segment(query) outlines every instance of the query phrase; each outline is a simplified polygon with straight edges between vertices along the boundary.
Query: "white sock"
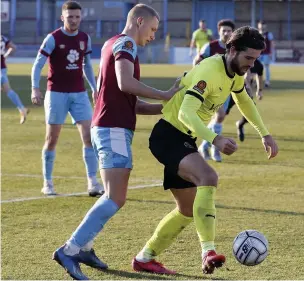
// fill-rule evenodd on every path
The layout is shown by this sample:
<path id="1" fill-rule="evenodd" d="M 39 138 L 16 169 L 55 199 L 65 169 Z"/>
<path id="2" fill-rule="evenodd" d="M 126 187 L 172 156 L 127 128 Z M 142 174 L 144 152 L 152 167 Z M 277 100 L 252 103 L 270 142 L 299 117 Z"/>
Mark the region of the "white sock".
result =
<path id="1" fill-rule="evenodd" d="M 79 254 L 80 248 L 81 247 L 79 247 L 74 244 L 70 242 L 67 242 L 65 246 L 63 252 L 64 250 L 64 254 L 71 256 L 73 256 L 77 254 Z"/>
<path id="2" fill-rule="evenodd" d="M 80 249 L 83 251 L 90 251 L 93 247 L 93 240 L 92 240 L 88 242 L 85 246 Z"/>
<path id="3" fill-rule="evenodd" d="M 91 176 L 93 177 L 88 177 L 88 181 L 92 183 L 92 185 L 96 185 L 98 182 L 96 176 Z"/>
<path id="4" fill-rule="evenodd" d="M 137 261 L 145 263 L 150 261 L 154 259 L 155 257 L 154 252 L 149 249 L 143 248 L 138 254 L 136 257 L 136 259 Z"/>
<path id="5" fill-rule="evenodd" d="M 202 250 L 202 255 L 203 257 L 205 253 L 211 250 L 214 250 L 215 252 L 215 246 L 213 241 L 209 241 L 207 242 L 201 242 Z"/>

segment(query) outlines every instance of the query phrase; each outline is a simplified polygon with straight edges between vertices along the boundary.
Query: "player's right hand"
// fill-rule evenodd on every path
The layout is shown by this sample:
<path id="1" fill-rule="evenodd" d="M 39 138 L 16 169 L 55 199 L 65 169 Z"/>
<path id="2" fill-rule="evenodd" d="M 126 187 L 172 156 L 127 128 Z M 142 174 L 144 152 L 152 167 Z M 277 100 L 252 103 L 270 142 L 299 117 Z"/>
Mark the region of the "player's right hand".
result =
<path id="1" fill-rule="evenodd" d="M 227 155 L 231 155 L 232 154 L 237 150 L 237 146 L 236 142 L 232 139 L 230 138 L 226 138 L 219 135 L 218 136 L 217 135 L 213 141 L 213 145 L 217 147 L 221 152 Z"/>
<path id="2" fill-rule="evenodd" d="M 31 99 L 33 104 L 36 105 L 41 105 L 42 103 L 43 98 L 41 92 L 39 88 L 32 88 Z"/>
<path id="3" fill-rule="evenodd" d="M 169 90 L 164 92 L 164 95 L 163 100 L 170 100 L 175 94 L 176 93 L 185 87 L 183 86 L 185 85 L 182 85 L 180 86 L 181 77 L 177 78 L 177 79 L 173 85 Z"/>

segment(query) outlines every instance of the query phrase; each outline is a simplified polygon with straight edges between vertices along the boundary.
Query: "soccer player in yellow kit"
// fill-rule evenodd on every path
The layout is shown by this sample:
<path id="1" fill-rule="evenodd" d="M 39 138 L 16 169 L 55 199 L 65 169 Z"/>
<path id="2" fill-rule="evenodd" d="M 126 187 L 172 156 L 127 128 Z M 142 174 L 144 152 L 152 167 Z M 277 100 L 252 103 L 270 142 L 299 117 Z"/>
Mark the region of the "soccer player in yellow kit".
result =
<path id="1" fill-rule="evenodd" d="M 218 135 L 206 126 L 217 109 L 221 107 L 232 91 L 232 96 L 240 111 L 257 131 L 261 137 L 263 145 L 270 159 L 276 156 L 278 152 L 278 147 L 266 128 L 252 100 L 248 95 L 244 87 L 244 75 L 260 55 L 265 46 L 264 37 L 254 28 L 246 26 L 234 31 L 227 43 L 227 53 L 223 55 L 216 55 L 202 61 L 182 78 L 181 84 L 185 87 L 163 105 L 163 117 L 154 127 L 149 140 L 151 153 L 164 165 L 164 189 L 170 189 L 175 199 L 177 207 L 160 221 L 153 235 L 132 262 L 133 270 L 167 274 L 176 273 L 155 260 L 156 256 L 163 252 L 174 240 L 181 231 L 190 223 L 194 221 L 202 249 L 202 266 L 203 272 L 209 274 L 213 273 L 215 268 L 221 267 L 225 261 L 225 256 L 215 252 L 215 232 L 216 212 L 214 200 L 218 181 L 218 177 L 215 171 L 203 158 L 197 151 L 196 137 L 202 138 L 213 144 L 223 153 L 227 155 L 233 154 L 237 149 L 236 143 L 233 139 Z"/>

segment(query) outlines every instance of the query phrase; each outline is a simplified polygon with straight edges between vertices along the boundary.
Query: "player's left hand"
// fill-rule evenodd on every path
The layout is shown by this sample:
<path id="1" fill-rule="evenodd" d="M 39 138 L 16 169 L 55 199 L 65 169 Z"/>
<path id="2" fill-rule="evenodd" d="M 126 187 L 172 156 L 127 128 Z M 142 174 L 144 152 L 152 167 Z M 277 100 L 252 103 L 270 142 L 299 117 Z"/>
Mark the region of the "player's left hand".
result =
<path id="1" fill-rule="evenodd" d="M 262 142 L 266 152 L 268 155 L 268 159 L 274 158 L 278 153 L 278 147 L 276 143 L 272 137 L 271 135 L 267 135 L 262 138 Z"/>
<path id="2" fill-rule="evenodd" d="M 92 98 L 94 106 L 96 105 L 96 103 L 98 95 L 98 91 L 96 90 L 97 91 L 93 91 L 92 94 Z"/>
<path id="3" fill-rule="evenodd" d="M 177 79 L 172 87 L 167 91 L 166 90 L 167 95 L 165 96 L 170 97 L 166 100 L 172 99 L 170 98 L 176 94 L 174 93 L 178 93 L 177 92 L 184 88 L 184 85 L 180 86 L 181 77 L 177 78 Z"/>

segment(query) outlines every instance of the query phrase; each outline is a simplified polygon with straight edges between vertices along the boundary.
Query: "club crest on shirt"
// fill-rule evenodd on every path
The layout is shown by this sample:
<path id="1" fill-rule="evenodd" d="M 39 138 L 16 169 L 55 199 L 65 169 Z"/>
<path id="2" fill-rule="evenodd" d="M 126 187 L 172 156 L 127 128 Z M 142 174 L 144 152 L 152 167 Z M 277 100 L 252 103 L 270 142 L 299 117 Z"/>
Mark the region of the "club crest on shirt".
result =
<path id="1" fill-rule="evenodd" d="M 128 50 L 132 52 L 134 51 L 133 46 L 133 42 L 131 41 L 127 41 L 123 44 L 125 45 L 121 48 L 127 50 Z"/>
<path id="2" fill-rule="evenodd" d="M 82 49 L 82 52 L 85 48 L 85 42 L 84 41 L 80 41 L 79 43 L 81 51 Z"/>
<path id="3" fill-rule="evenodd" d="M 59 45 L 59 47 L 60 49 L 64 49 L 66 47 L 64 46 L 66 45 L 63 44 Z"/>
<path id="4" fill-rule="evenodd" d="M 200 80 L 197 84 L 198 85 L 196 85 L 192 88 L 202 94 L 204 93 L 204 89 L 206 88 L 207 84 L 204 80 Z"/>

